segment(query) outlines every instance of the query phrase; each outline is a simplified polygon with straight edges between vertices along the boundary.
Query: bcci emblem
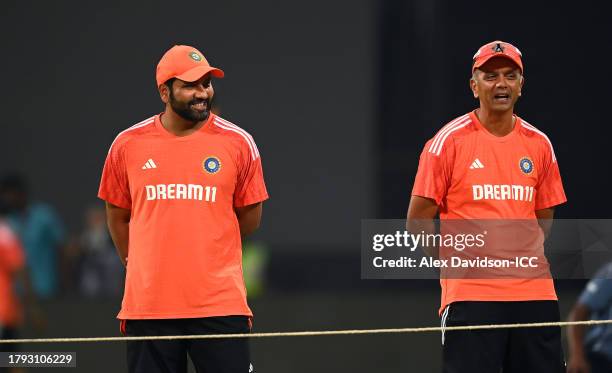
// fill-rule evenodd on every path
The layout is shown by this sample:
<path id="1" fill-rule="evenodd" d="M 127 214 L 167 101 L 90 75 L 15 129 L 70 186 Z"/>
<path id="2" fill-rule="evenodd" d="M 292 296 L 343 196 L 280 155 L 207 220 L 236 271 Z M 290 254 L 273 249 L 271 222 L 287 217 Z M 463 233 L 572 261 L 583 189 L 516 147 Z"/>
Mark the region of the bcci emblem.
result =
<path id="1" fill-rule="evenodd" d="M 502 44 L 502 43 L 497 42 L 496 45 L 491 48 L 492 49 L 494 53 L 504 53 L 505 48 Z"/>
<path id="2" fill-rule="evenodd" d="M 189 54 L 190 58 L 191 58 L 196 61 L 199 62 L 202 60 L 202 56 L 196 52 L 192 52 Z"/>
<path id="3" fill-rule="evenodd" d="M 221 164 L 218 158 L 213 156 L 210 156 L 203 161 L 203 167 L 205 171 L 211 174 L 217 173 L 220 170 Z"/>
<path id="4" fill-rule="evenodd" d="M 519 162 L 519 166 L 521 170 L 524 174 L 529 175 L 533 172 L 533 161 L 528 157 L 522 157 Z"/>

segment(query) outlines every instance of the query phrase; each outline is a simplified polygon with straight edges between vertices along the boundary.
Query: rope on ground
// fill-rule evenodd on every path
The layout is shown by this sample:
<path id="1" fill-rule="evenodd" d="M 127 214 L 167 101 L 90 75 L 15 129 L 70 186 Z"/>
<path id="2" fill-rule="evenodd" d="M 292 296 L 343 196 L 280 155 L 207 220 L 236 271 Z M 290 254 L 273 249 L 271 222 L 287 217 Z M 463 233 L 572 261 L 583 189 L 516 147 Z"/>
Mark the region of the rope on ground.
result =
<path id="1" fill-rule="evenodd" d="M 77 343 L 133 341 L 158 340 L 202 339 L 239 338 L 256 338 L 289 337 L 326 336 L 349 335 L 376 334 L 407 333 L 418 333 L 467 330 L 480 330 L 493 329 L 516 328 L 557 327 L 565 327 L 575 325 L 589 325 L 612 324 L 612 320 L 588 320 L 586 321 L 550 322 L 515 324 L 497 324 L 458 326 L 436 327 L 424 327 L 402 328 L 378 329 L 344 330 L 314 331 L 288 332 L 277 332 L 234 334 L 179 335 L 169 336 L 143 336 L 109 337 L 65 338 L 12 339 L 1 339 L 0 344 L 17 343 Z"/>

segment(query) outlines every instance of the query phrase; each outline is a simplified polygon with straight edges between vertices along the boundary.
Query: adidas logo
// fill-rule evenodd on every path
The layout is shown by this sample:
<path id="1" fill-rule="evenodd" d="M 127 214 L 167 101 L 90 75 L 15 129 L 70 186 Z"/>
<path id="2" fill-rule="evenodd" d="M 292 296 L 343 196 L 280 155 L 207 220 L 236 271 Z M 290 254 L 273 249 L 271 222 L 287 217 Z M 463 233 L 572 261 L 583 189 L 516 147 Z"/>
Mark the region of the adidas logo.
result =
<path id="1" fill-rule="evenodd" d="M 480 169 L 484 168 L 484 166 L 480 161 L 479 159 L 475 159 L 469 168 L 472 169 Z"/>
<path id="2" fill-rule="evenodd" d="M 153 169 L 157 168 L 156 164 L 155 163 L 152 159 L 149 159 L 142 167 L 143 170 L 149 169 Z"/>

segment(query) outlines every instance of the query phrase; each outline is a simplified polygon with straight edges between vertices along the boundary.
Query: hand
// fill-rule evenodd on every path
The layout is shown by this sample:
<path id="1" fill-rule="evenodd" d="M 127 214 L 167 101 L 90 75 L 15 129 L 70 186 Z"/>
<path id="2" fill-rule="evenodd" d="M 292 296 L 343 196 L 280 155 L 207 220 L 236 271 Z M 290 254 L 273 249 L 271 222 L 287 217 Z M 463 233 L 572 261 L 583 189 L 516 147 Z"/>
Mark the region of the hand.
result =
<path id="1" fill-rule="evenodd" d="M 569 361 L 567 367 L 567 373 L 590 373 L 591 370 L 588 362 L 585 358 L 584 356 L 573 356 Z"/>

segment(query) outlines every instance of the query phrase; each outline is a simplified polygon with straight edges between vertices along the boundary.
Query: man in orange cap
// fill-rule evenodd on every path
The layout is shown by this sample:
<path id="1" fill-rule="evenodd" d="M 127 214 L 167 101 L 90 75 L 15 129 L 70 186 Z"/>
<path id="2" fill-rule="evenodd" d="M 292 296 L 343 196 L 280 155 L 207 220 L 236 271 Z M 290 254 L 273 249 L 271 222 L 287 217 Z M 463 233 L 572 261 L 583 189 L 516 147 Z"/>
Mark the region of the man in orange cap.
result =
<path id="1" fill-rule="evenodd" d="M 268 198 L 263 176 L 260 154 L 252 136 L 243 129 L 209 111 L 214 93 L 211 79 L 224 77 L 223 71 L 210 65 L 201 52 L 191 46 L 177 45 L 166 52 L 158 63 L 156 77 L 160 97 L 165 106 L 164 112 L 144 120 L 119 133 L 111 146 L 105 163 L 98 196 L 106 201 L 108 225 L 119 255 L 126 268 L 125 292 L 119 316 L 122 332 L 131 336 L 245 333 L 250 331 L 252 314 L 247 303 L 242 270 L 241 237 L 252 233 L 260 224 L 263 201 Z M 136 341 L 127 342 L 129 372 L 186 372 L 188 353 L 198 371 L 223 372 L 252 372 L 247 339 Z"/>
<path id="2" fill-rule="evenodd" d="M 433 231 L 433 219 L 439 214 L 441 221 L 461 219 L 489 219 L 498 221 L 506 218 L 509 227 L 512 219 L 529 220 L 542 219 L 542 230 L 536 229 L 538 250 L 543 250 L 544 230 L 549 229 L 554 207 L 566 201 L 557 161 L 551 142 L 545 134 L 514 113 L 514 107 L 522 92 L 524 81 L 524 70 L 521 52 L 514 46 L 504 41 L 494 41 L 481 47 L 474 55 L 470 83 L 472 94 L 479 102 L 478 108 L 449 122 L 426 144 L 421 155 L 408 210 L 408 228 L 423 228 L 427 231 Z M 542 279 L 521 275 L 520 269 L 516 269 L 513 278 L 453 278 L 441 276 L 442 297 L 439 311 L 443 326 L 545 322 L 560 321 L 557 298 L 547 262 L 542 258 L 547 274 Z M 444 372 L 522 372 L 565 372 L 559 327 L 455 331 L 442 334 Z"/>

